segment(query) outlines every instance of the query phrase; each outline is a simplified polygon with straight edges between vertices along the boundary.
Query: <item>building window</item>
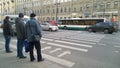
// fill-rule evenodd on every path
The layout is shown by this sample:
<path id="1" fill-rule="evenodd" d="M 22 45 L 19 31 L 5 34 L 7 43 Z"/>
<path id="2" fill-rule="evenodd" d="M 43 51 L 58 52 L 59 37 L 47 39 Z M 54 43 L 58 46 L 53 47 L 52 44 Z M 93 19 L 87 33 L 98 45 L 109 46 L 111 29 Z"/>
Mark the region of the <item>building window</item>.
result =
<path id="1" fill-rule="evenodd" d="M 117 9 L 118 7 L 118 1 L 115 1 L 114 4 L 114 9 Z"/>
<path id="2" fill-rule="evenodd" d="M 90 8 L 90 4 L 88 2 L 86 5 L 86 10 L 89 10 Z"/>
<path id="3" fill-rule="evenodd" d="M 69 13 L 71 9 L 71 8 L 69 6 L 68 11 Z"/>
<path id="4" fill-rule="evenodd" d="M 74 8 L 74 12 L 76 12 L 76 8 Z"/>
<path id="5" fill-rule="evenodd" d="M 93 5 L 93 9 L 97 9 L 97 3 L 94 3 Z"/>
<path id="6" fill-rule="evenodd" d="M 105 4 L 100 4 L 100 9 L 105 9 Z"/>
<path id="7" fill-rule="evenodd" d="M 64 11 L 65 13 L 67 10 L 65 6 Z"/>
<path id="8" fill-rule="evenodd" d="M 62 14 L 63 10 L 62 7 L 60 11 Z"/>
<path id="9" fill-rule="evenodd" d="M 55 10 L 53 8 L 53 13 L 55 13 Z"/>
<path id="10" fill-rule="evenodd" d="M 107 9 L 111 8 L 111 3 L 109 2 L 107 2 L 106 8 L 109 8 Z"/>
<path id="11" fill-rule="evenodd" d="M 62 19 L 62 17 L 59 18 Z"/>
<path id="12" fill-rule="evenodd" d="M 50 12 L 48 8 L 47 11 L 48 14 Z"/>
<path id="13" fill-rule="evenodd" d="M 82 11 L 82 7 L 80 7 L 80 11 Z"/>

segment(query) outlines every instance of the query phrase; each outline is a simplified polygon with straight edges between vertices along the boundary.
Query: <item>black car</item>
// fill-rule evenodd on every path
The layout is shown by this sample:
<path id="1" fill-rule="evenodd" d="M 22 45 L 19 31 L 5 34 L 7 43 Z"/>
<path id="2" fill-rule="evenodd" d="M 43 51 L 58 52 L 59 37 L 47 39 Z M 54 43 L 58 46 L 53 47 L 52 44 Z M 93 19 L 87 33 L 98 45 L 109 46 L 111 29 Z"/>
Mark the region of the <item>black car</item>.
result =
<path id="1" fill-rule="evenodd" d="M 87 31 L 92 32 L 102 32 L 111 34 L 116 31 L 116 24 L 112 22 L 100 22 L 87 28 Z"/>

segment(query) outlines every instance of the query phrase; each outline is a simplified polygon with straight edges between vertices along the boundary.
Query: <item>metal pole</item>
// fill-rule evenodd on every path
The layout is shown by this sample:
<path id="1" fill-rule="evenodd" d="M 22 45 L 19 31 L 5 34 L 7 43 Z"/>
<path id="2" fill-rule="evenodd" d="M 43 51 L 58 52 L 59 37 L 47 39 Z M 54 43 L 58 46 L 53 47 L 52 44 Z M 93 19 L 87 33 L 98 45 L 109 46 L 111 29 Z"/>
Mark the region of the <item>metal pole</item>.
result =
<path id="1" fill-rule="evenodd" d="M 58 15 L 57 17 L 58 13 L 58 4 L 57 0 L 55 0 L 55 10 L 56 8 L 55 17 L 57 24 L 58 22 Z"/>
<path id="2" fill-rule="evenodd" d="M 2 1 L 0 2 L 1 10 L 1 21 L 2 19 Z"/>
<path id="3" fill-rule="evenodd" d="M 118 0 L 118 29 L 120 32 L 120 0 Z"/>
<path id="4" fill-rule="evenodd" d="M 120 0 L 118 0 L 118 22 L 120 22 Z"/>
<path id="5" fill-rule="evenodd" d="M 91 17 L 93 17 L 94 5 L 94 0 L 92 0 L 92 6 Z"/>
<path id="6" fill-rule="evenodd" d="M 32 13 L 34 13 L 34 11 L 33 8 L 34 10 L 34 5 L 33 0 L 32 1 Z"/>

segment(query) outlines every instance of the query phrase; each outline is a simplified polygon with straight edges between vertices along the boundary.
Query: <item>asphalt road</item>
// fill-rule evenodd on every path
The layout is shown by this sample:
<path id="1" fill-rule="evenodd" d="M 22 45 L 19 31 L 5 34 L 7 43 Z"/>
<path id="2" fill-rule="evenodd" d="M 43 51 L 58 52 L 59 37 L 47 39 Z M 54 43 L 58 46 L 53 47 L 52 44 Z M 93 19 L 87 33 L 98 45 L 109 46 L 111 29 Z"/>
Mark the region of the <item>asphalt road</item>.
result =
<path id="1" fill-rule="evenodd" d="M 120 39 L 120 34 L 119 32 L 111 34 L 97 33 L 90 33 L 85 31 L 81 31 L 63 30 L 58 30 L 60 31 L 56 32 L 43 31 L 43 38 L 41 39 L 42 51 L 43 57 L 48 61 L 49 61 L 54 64 L 52 65 L 57 65 L 61 68 L 120 68 L 120 58 L 119 60 L 120 54 L 120 43 L 119 45 Z M 14 36 L 12 39 L 12 44 L 16 45 L 16 39 Z M 0 44 L 3 44 L 3 37 L 0 33 Z M 14 45 L 13 48 L 15 48 Z M 50 66 L 48 67 L 50 68 Z"/>

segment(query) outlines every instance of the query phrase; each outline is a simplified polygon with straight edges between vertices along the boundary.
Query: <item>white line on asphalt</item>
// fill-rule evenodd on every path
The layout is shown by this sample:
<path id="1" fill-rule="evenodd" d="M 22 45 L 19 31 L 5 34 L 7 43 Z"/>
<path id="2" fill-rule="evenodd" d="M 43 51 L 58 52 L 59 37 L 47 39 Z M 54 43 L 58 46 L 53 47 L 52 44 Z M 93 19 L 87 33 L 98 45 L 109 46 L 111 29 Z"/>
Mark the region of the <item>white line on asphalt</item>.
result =
<path id="1" fill-rule="evenodd" d="M 107 45 L 102 43 L 98 43 L 98 45 L 104 46 L 108 46 Z"/>
<path id="2" fill-rule="evenodd" d="M 42 44 L 43 42 L 43 44 L 47 42 L 41 41 Z"/>
<path id="3" fill-rule="evenodd" d="M 45 47 L 40 50 L 44 51 L 43 50 L 51 49 L 53 47 L 49 46 L 47 47 Z"/>
<path id="4" fill-rule="evenodd" d="M 72 54 L 71 53 L 70 51 L 65 51 L 59 55 L 57 56 L 60 57 L 61 57 L 68 54 Z"/>
<path id="5" fill-rule="evenodd" d="M 70 44 L 78 46 L 80 46 L 92 48 L 92 46 L 88 45 L 80 44 L 68 42 L 65 41 L 55 40 L 55 42 L 63 43 Z"/>
<path id="6" fill-rule="evenodd" d="M 120 46 L 115 46 L 113 47 L 120 48 Z"/>
<path id="7" fill-rule="evenodd" d="M 62 48 L 56 48 L 56 49 L 49 52 L 50 53 L 52 53 L 62 50 Z"/>
<path id="8" fill-rule="evenodd" d="M 86 47 L 92 48 L 92 46 L 88 45 L 81 44 L 68 42 L 66 41 L 55 40 L 55 41 L 52 39 L 43 38 L 43 40 L 45 40 L 57 42 L 61 43 L 72 44 L 73 45 Z"/>
<path id="9" fill-rule="evenodd" d="M 119 53 L 119 51 L 114 51 L 115 53 Z"/>
<path id="10" fill-rule="evenodd" d="M 47 42 L 49 43 L 45 43 L 53 46 L 56 46 L 66 48 L 79 51 L 86 52 L 88 52 L 88 50 L 86 49 L 79 48 L 68 46 L 58 44 Z"/>
<path id="11" fill-rule="evenodd" d="M 53 41 L 53 39 L 43 38 L 42 39 L 42 40 Z"/>
<path id="12" fill-rule="evenodd" d="M 91 42 L 90 42 L 78 40 L 66 39 L 62 39 L 68 41 L 79 42 L 88 44 L 92 44 L 92 45 L 97 43 Z"/>
<path id="13" fill-rule="evenodd" d="M 68 67 L 70 68 L 76 63 L 72 62 L 58 58 L 45 54 L 42 54 L 44 58 L 48 59 L 49 60 L 57 63 Z"/>
<path id="14" fill-rule="evenodd" d="M 14 41 L 12 42 L 17 42 L 17 39 L 12 39 L 11 42 Z"/>

